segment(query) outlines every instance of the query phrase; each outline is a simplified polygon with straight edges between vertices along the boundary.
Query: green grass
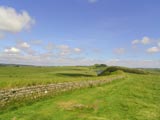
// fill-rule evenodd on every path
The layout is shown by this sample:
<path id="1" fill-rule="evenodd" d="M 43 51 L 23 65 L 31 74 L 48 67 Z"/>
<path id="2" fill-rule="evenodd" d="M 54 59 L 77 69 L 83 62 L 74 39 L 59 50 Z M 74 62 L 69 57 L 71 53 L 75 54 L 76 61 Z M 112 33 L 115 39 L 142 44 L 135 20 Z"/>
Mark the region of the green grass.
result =
<path id="1" fill-rule="evenodd" d="M 106 68 L 100 75 L 101 76 L 103 76 L 112 74 L 112 72 L 121 71 L 128 73 L 141 74 L 149 74 L 150 72 L 144 69 L 145 70 L 142 69 L 130 68 L 119 66 L 110 66 Z"/>
<path id="2" fill-rule="evenodd" d="M 96 76 L 96 68 L 91 66 L 86 67 L 74 66 L 76 67 L 71 66 L 67 67 L 42 67 L 24 66 L 17 67 L 15 66 L 0 66 L 0 89 L 6 89 L 18 87 L 29 86 L 33 85 L 46 84 L 62 82 L 78 81 L 85 80 L 91 80 L 104 79 L 107 77 L 100 77 Z"/>
<path id="3" fill-rule="evenodd" d="M 25 105 L 21 107 L 10 110 L 10 109 L 0 113 L 0 120 L 159 120 L 160 118 L 160 102 L 159 104 L 160 98 L 160 75 L 145 75 L 131 74 L 127 74 L 127 78 L 115 81 L 111 83 L 101 86 L 92 88 L 88 88 L 74 91 L 61 94 L 61 95 L 49 99 L 45 99 L 30 105 Z"/>

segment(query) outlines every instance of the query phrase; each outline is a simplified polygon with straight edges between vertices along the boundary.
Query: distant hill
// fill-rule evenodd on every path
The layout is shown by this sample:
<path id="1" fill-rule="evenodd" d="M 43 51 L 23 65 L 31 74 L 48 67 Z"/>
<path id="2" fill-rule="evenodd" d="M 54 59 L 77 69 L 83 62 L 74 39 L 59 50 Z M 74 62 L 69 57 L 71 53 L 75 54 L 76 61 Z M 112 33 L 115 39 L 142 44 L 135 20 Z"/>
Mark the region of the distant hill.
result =
<path id="1" fill-rule="evenodd" d="M 17 67 L 24 66 L 35 66 L 33 65 L 29 65 L 17 64 L 10 64 L 0 63 L 0 66 L 13 66 Z"/>
<path id="2" fill-rule="evenodd" d="M 109 75 L 114 72 L 119 71 L 120 73 L 120 71 L 128 73 L 142 74 L 145 74 L 150 73 L 146 71 L 141 69 L 135 68 L 130 68 L 118 66 L 111 66 L 109 67 L 108 67 L 98 76 Z"/>

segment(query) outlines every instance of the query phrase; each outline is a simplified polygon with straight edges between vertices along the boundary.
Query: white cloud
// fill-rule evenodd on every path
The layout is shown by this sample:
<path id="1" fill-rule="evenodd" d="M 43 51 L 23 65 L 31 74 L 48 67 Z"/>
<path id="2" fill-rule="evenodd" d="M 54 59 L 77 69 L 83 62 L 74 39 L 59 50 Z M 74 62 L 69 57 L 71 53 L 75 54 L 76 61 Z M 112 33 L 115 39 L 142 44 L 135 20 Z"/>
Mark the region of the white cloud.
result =
<path id="1" fill-rule="evenodd" d="M 153 39 L 152 39 L 148 37 L 144 36 L 146 37 L 144 37 L 140 40 L 133 40 L 132 43 L 133 45 L 140 44 L 146 45 L 149 44 L 151 45 L 151 43 L 154 44 L 154 46 L 147 49 L 146 52 L 151 54 L 152 53 L 159 53 L 160 51 L 160 42 L 157 41 L 159 40 Z M 136 46 L 133 46 L 133 48 L 136 48 Z M 155 43 L 156 43 L 157 44 L 155 44 Z"/>
<path id="2" fill-rule="evenodd" d="M 74 51 L 78 53 L 82 51 L 81 50 L 80 48 L 74 48 Z"/>
<path id="3" fill-rule="evenodd" d="M 64 56 L 69 55 L 71 55 L 75 53 L 81 53 L 82 51 L 82 49 L 78 48 L 71 48 L 70 46 L 66 45 L 61 45 L 59 46 L 58 47 L 59 51 L 60 49 L 60 55 Z"/>
<path id="4" fill-rule="evenodd" d="M 10 47 L 12 48 L 8 48 L 4 49 L 4 52 L 10 54 L 15 54 L 20 53 L 20 49 L 19 49 L 15 47 Z"/>
<path id="5" fill-rule="evenodd" d="M 32 55 L 34 55 L 38 53 L 33 49 L 32 48 L 30 44 L 22 40 L 18 40 L 20 41 L 16 41 L 16 43 L 15 47 L 19 49 L 21 52 L 22 53 Z"/>
<path id="6" fill-rule="evenodd" d="M 7 63 L 22 64 L 41 65 L 47 66 L 54 65 L 62 65 L 60 66 L 67 65 L 90 65 L 98 63 L 103 63 L 109 65 L 115 65 L 131 67 L 160 67 L 160 60 L 129 60 L 113 59 L 109 60 L 105 59 L 101 60 L 100 59 L 88 58 L 88 56 L 84 57 L 81 57 L 84 55 L 82 54 L 78 56 L 76 54 L 82 51 L 83 50 L 77 47 L 74 48 L 70 46 L 66 45 L 55 45 L 53 51 L 48 51 L 44 49 L 44 51 L 42 52 L 38 51 L 34 51 L 34 50 L 30 44 L 24 41 L 18 41 L 14 47 L 12 46 L 3 50 L 2 53 L 0 50 L 0 63 Z M 159 51 L 160 53 L 160 48 L 155 46 L 155 47 L 150 48 L 149 52 L 152 53 Z M 126 50 L 123 48 L 119 48 L 115 50 L 117 50 L 117 54 L 121 54 L 125 53 Z"/>
<path id="7" fill-rule="evenodd" d="M 24 29 L 26 29 L 30 28 L 30 27 L 34 22 L 33 18 L 31 18 L 29 14 L 25 11 L 23 11 L 20 13 L 17 12 L 14 8 L 8 7 L 0 6 L 0 31 L 9 32 L 18 32 Z"/>
<path id="8" fill-rule="evenodd" d="M 133 39 L 132 44 L 137 44 L 141 41 L 137 40 L 134 40 Z"/>
<path id="9" fill-rule="evenodd" d="M 85 58 L 73 58 L 67 57 L 57 56 L 51 53 L 40 54 L 34 55 L 14 54 L 7 54 L 3 53 L 5 54 L 0 54 L 0 62 L 3 63 L 21 64 L 36 65 L 49 66 L 58 65 L 62 66 L 67 65 L 71 66 L 72 65 L 92 65 L 98 63 L 98 64 L 103 63 L 109 65 L 120 66 L 133 67 L 150 68 L 160 68 L 160 60 L 122 60 L 118 59 L 104 60 L 87 59 Z"/>
<path id="10" fill-rule="evenodd" d="M 125 52 L 125 48 L 118 48 L 114 50 L 114 53 L 117 54 L 124 54 Z"/>
<path id="11" fill-rule="evenodd" d="M 98 0 L 88 0 L 89 3 L 94 3 L 98 2 Z"/>
<path id="12" fill-rule="evenodd" d="M 142 44 L 147 44 L 151 43 L 151 39 L 148 37 L 143 37 L 143 39 L 141 41 Z"/>
<path id="13" fill-rule="evenodd" d="M 146 37 L 144 37 L 140 40 L 133 40 L 132 43 L 133 45 L 138 44 L 144 44 L 142 45 L 150 44 L 152 40 L 151 39 L 151 38 L 144 36 Z"/>
<path id="14" fill-rule="evenodd" d="M 67 45 L 62 45 L 58 46 L 58 47 L 60 51 L 60 55 L 65 56 L 65 55 L 69 55 L 71 52 L 71 48 Z"/>
<path id="15" fill-rule="evenodd" d="M 18 46 L 12 47 L 7 48 L 2 51 L 4 52 L 0 52 L 0 63 L 6 63 L 19 64 L 38 65 L 46 66 L 61 65 L 59 66 L 68 65 L 92 65 L 98 63 L 103 63 L 109 65 L 114 65 L 132 67 L 160 67 L 160 60 L 128 60 L 114 59 L 108 60 L 102 59 L 104 60 L 96 59 L 87 59 L 86 57 L 74 56 L 75 53 L 78 52 L 82 51 L 79 47 L 73 48 L 67 45 L 63 45 L 55 46 L 57 47 L 53 50 L 59 51 L 58 50 L 60 51 L 56 53 L 53 51 L 45 51 L 42 53 L 38 51 L 34 51 L 31 46 L 28 48 L 26 48 L 26 47 L 28 43 L 26 43 L 23 41 L 21 41 L 20 43 L 25 46 L 25 48 L 19 47 Z M 122 54 L 125 50 L 123 48 L 119 48 L 118 51 L 118 53 Z M 154 47 L 150 50 L 155 52 L 158 49 L 155 49 Z M 73 53 L 73 57 L 72 55 Z"/>
<path id="16" fill-rule="evenodd" d="M 54 46 L 49 46 L 49 51 L 45 49 L 42 51 L 35 51 L 30 44 L 24 41 L 20 40 L 18 41 L 16 41 L 16 43 L 14 47 L 11 46 L 11 47 L 6 48 L 2 51 L 0 51 L 0 63 L 6 63 L 23 64 L 43 65 L 73 65 L 80 64 L 78 65 L 85 63 L 84 60 L 84 58 L 80 58 L 77 56 L 73 56 L 77 54 L 75 53 L 80 53 L 81 51 L 81 49 L 77 47 L 75 48 L 73 48 L 67 45 L 57 45 L 53 44 Z M 50 49 L 54 47 L 54 49 L 52 50 Z M 43 48 L 45 47 L 41 46 L 39 46 Z M 51 43 L 49 44 L 51 45 Z M 88 63 L 90 63 L 89 61 Z"/>
<path id="17" fill-rule="evenodd" d="M 155 53 L 160 52 L 160 48 L 159 48 L 155 46 L 153 47 L 152 47 L 148 49 L 147 50 L 148 53 Z"/>
<path id="18" fill-rule="evenodd" d="M 18 45 L 20 48 L 29 48 L 30 46 L 27 42 L 23 42 Z"/>
<path id="19" fill-rule="evenodd" d="M 59 47 L 61 50 L 65 50 L 71 48 L 67 45 L 61 45 Z"/>

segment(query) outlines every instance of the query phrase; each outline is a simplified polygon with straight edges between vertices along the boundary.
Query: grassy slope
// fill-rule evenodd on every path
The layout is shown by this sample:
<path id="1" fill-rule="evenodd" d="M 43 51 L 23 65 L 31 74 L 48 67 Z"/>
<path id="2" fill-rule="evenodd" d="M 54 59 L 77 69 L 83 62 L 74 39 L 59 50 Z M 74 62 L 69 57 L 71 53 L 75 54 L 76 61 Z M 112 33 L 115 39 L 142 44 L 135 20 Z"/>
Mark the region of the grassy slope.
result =
<path id="1" fill-rule="evenodd" d="M 23 66 L 19 67 L 9 66 L 0 66 L 0 89 L 6 88 L 10 88 L 26 86 L 41 84 L 45 84 L 61 82 L 74 81 L 86 80 L 105 79 L 105 77 L 97 77 L 95 72 L 95 68 L 91 67 L 41 67 Z"/>
<path id="2" fill-rule="evenodd" d="M 78 90 L 60 95 L 53 98 L 37 102 L 29 106 L 24 106 L 18 109 L 6 111 L 0 115 L 0 120 L 58 120 L 160 120 L 160 103 L 159 105 L 160 98 L 160 76 L 156 75 L 144 75 L 128 74 L 127 78 L 117 81 L 111 83 L 103 86 Z"/>
<path id="3" fill-rule="evenodd" d="M 110 66 L 106 68 L 99 76 L 103 76 L 112 74 L 112 72 L 121 71 L 128 73 L 142 74 L 146 74 L 150 73 L 145 70 L 133 68 L 129 68 L 120 66 Z"/>

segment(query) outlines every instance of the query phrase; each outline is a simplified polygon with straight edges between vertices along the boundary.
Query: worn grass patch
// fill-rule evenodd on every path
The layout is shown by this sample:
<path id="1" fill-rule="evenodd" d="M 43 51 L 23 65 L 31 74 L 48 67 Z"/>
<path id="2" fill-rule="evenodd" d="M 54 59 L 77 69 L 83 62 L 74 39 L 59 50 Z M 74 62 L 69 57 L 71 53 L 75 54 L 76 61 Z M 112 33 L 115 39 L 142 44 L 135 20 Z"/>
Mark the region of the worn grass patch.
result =
<path id="1" fill-rule="evenodd" d="M 94 105 L 87 105 L 79 103 L 75 101 L 69 101 L 65 102 L 59 102 L 58 105 L 59 108 L 65 110 L 73 111 L 78 110 L 94 110 Z"/>

